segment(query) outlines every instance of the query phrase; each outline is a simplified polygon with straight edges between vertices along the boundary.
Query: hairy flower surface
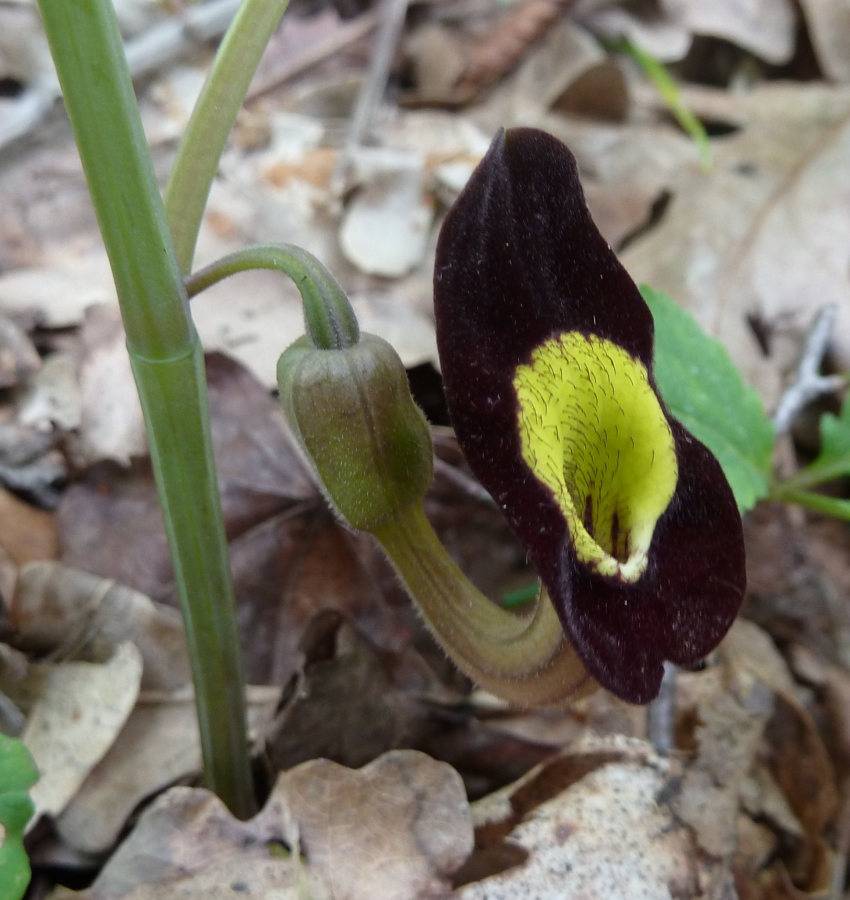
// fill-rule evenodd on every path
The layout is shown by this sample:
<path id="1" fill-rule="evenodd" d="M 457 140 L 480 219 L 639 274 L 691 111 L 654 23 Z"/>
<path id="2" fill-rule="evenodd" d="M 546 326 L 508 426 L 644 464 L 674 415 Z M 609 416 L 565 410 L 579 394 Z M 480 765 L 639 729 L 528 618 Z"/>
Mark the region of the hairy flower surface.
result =
<path id="1" fill-rule="evenodd" d="M 684 667 L 698 664 L 719 642 L 737 615 L 746 583 L 741 522 L 734 498 L 716 458 L 668 413 L 652 376 L 654 321 L 640 293 L 597 230 L 587 210 L 573 157 L 565 145 L 539 130 L 513 129 L 498 136 L 448 215 L 440 235 L 435 272 L 437 335 L 448 406 L 460 444 L 475 474 L 495 498 L 537 568 L 569 638 L 590 674 L 604 687 L 630 702 L 645 703 L 658 693 L 665 659 Z"/>

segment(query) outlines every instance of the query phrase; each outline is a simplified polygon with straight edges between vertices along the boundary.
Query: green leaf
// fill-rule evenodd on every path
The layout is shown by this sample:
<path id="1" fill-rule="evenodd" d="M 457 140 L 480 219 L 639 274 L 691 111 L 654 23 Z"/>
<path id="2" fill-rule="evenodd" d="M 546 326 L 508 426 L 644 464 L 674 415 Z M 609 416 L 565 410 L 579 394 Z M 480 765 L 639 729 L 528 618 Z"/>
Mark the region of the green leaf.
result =
<path id="1" fill-rule="evenodd" d="M 31 874 L 29 862 L 23 843 L 23 831 L 34 811 L 34 806 L 27 792 L 28 788 L 38 780 L 38 773 L 29 751 L 21 741 L 4 735 L 0 733 L 0 900 L 20 900 L 29 884 Z"/>
<path id="2" fill-rule="evenodd" d="M 654 370 L 659 389 L 672 414 L 700 441 L 708 447 L 719 461 L 732 489 L 741 512 L 751 509 L 758 500 L 767 497 L 771 475 L 771 458 L 775 440 L 774 429 L 765 412 L 758 393 L 744 382 L 741 374 L 719 342 L 704 333 L 693 318 L 664 294 L 642 285 L 641 292 L 652 312 L 655 321 L 656 347 Z"/>
<path id="3" fill-rule="evenodd" d="M 788 484 L 797 487 L 806 487 L 818 484 L 840 477 L 850 476 L 850 393 L 842 404 L 839 417 L 826 412 L 821 419 L 821 450 L 817 458 L 809 465 L 789 479 Z"/>

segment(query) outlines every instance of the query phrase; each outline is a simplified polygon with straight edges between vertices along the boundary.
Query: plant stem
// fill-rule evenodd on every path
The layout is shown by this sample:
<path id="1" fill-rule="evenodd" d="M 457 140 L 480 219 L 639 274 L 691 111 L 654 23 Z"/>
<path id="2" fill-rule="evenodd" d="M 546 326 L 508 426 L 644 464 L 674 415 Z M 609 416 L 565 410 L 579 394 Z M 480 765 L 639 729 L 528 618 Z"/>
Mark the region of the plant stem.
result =
<path id="1" fill-rule="evenodd" d="M 244 0 L 220 46 L 185 131 L 164 193 L 166 216 L 172 232 L 177 260 L 183 273 L 188 274 L 191 270 L 198 235 L 209 192 L 227 139 L 264 50 L 290 0 Z"/>
<path id="2" fill-rule="evenodd" d="M 247 742 L 244 686 L 230 572 L 212 454 L 202 350 L 189 313 L 188 301 L 153 172 L 112 3 L 108 0 L 40 0 L 39 6 L 115 280 L 131 359 L 144 412 L 154 469 L 181 600 L 193 670 L 206 781 L 235 814 L 246 817 L 255 809 Z"/>
<path id="3" fill-rule="evenodd" d="M 185 283 L 189 297 L 193 297 L 202 291 L 228 277 L 251 269 L 271 269 L 285 273 L 294 281 L 302 296 L 307 334 L 317 348 L 340 350 L 357 343 L 360 335 L 359 326 L 352 308 L 345 294 L 326 268 L 310 253 L 296 246 L 284 244 L 267 244 L 251 246 L 222 258 L 187 278 Z"/>

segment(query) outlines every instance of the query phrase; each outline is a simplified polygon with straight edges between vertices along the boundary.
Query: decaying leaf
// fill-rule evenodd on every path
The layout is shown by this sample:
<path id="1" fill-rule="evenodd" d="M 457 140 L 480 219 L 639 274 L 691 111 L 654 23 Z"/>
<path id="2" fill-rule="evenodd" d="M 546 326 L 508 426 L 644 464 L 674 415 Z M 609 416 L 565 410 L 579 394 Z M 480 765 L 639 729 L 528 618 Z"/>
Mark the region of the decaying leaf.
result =
<path id="1" fill-rule="evenodd" d="M 31 795 L 36 808 L 33 824 L 41 814 L 58 815 L 66 806 L 90 772 L 112 745 L 135 704 L 142 675 L 142 657 L 131 642 L 124 642 L 107 663 L 59 663 L 48 672 L 44 694 L 31 714 L 22 739 L 32 754 L 41 776 Z"/>
<path id="2" fill-rule="evenodd" d="M 323 759 L 303 764 L 282 777 L 288 807 L 298 826 L 302 849 L 313 872 L 322 878 L 336 900 L 409 900 L 438 896 L 446 889 L 448 875 L 460 866 L 472 850 L 473 834 L 464 791 L 459 775 L 450 767 L 416 751 L 395 751 L 385 754 L 362 769 L 353 771 Z"/>
<path id="3" fill-rule="evenodd" d="M 542 765 L 516 784 L 472 807 L 478 823 L 477 848 L 486 858 L 473 858 L 463 872 L 480 876 L 490 864 L 505 870 L 464 886 L 455 893 L 459 900 L 506 900 L 520 896 L 543 900 L 578 900 L 590 897 L 698 897 L 699 881 L 707 876 L 694 852 L 691 834 L 676 818 L 663 799 L 675 782 L 669 763 L 657 757 L 644 742 L 615 737 L 602 740 L 587 738 Z"/>
<path id="4" fill-rule="evenodd" d="M 684 168 L 671 186 L 673 197 L 660 224 L 627 248 L 622 261 L 636 280 L 663 291 L 691 312 L 706 332 L 720 339 L 749 382 L 758 388 L 769 409 L 777 401 L 782 384 L 781 374 L 796 364 L 800 334 L 807 329 L 816 311 L 830 301 L 840 309 L 833 343 L 839 366 L 850 368 L 850 286 L 845 275 L 850 265 L 850 219 L 846 214 L 850 193 L 850 171 L 846 164 L 850 143 L 848 91 L 806 85 L 766 84 L 745 95 L 694 92 L 685 96 L 698 114 L 739 125 L 741 130 L 717 143 L 711 174 Z M 798 338 L 782 347 L 781 334 L 793 329 Z M 757 328 L 765 347 L 761 347 L 752 326 Z"/>
<path id="5" fill-rule="evenodd" d="M 311 620 L 300 642 L 305 658 L 304 671 L 289 701 L 275 718 L 265 738 L 265 753 L 274 771 L 283 771 L 309 759 L 324 758 L 352 767 L 365 765 L 387 750 L 416 746 L 423 737 L 428 716 L 426 708 L 412 696 L 392 685 L 388 664 L 380 659 L 374 646 L 335 610 L 325 609 Z"/>
<path id="6" fill-rule="evenodd" d="M 15 624 L 22 639 L 32 648 L 45 653 L 56 653 L 64 659 L 71 653 L 76 661 L 106 662 L 124 641 L 131 640 L 140 652 L 144 667 L 141 685 L 142 690 L 170 690 L 188 684 L 191 677 L 183 625 L 178 611 L 152 602 L 147 596 L 109 580 L 56 563 L 38 562 L 24 566 L 19 576 L 12 611 Z"/>
<path id="7" fill-rule="evenodd" d="M 119 897 L 200 900 L 216 885 L 240 893 L 273 889 L 281 900 L 307 896 L 320 900 L 428 900 L 447 894 L 449 876 L 464 860 L 472 848 L 472 828 L 460 777 L 448 766 L 414 751 L 397 751 L 380 757 L 364 769 L 352 770 L 321 760 L 306 763 L 282 775 L 262 812 L 248 823 L 235 820 L 216 797 L 201 789 L 175 788 L 160 797 L 143 813 L 136 828 L 109 861 L 91 888 L 76 897 L 80 900 L 114 900 Z"/>
<path id="8" fill-rule="evenodd" d="M 106 853 L 113 848 L 130 815 L 141 801 L 181 779 L 198 775 L 201 771 L 201 752 L 195 701 L 191 689 L 169 693 L 142 694 L 115 742 L 101 761 L 94 768 L 56 822 L 56 829 L 65 844 L 83 853 L 97 855 Z M 253 735 L 265 728 L 280 698 L 280 688 L 249 685 L 247 695 L 249 733 Z"/>

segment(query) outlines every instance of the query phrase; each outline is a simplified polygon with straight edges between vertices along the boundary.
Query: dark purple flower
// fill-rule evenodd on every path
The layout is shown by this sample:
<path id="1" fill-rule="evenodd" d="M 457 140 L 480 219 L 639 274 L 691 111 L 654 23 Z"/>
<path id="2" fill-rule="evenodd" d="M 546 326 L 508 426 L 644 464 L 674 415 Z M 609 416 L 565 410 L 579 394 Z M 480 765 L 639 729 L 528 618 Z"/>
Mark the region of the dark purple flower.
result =
<path id="1" fill-rule="evenodd" d="M 437 334 L 447 400 L 457 437 L 472 469 L 500 506 L 537 569 L 567 634 L 589 672 L 601 685 L 625 700 L 644 704 L 658 694 L 665 659 L 685 667 L 695 665 L 719 643 L 738 613 L 746 583 L 742 528 L 735 500 L 716 458 L 668 413 L 653 378 L 653 318 L 638 290 L 596 228 L 586 207 L 573 156 L 560 141 L 535 129 L 515 129 L 498 135 L 447 217 L 439 239 L 435 275 Z"/>

